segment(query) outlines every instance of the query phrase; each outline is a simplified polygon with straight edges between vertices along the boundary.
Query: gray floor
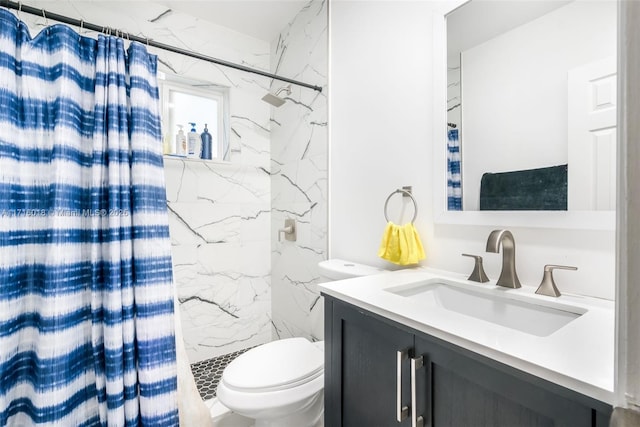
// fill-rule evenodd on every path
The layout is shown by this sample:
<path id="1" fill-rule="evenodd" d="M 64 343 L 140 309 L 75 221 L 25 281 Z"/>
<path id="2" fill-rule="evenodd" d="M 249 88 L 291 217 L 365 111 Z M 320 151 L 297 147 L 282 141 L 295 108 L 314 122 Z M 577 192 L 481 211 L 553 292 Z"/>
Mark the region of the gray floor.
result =
<path id="1" fill-rule="evenodd" d="M 216 396 L 216 389 L 219 381 L 220 381 L 224 368 L 234 359 L 249 349 L 244 349 L 235 352 L 209 359 L 192 364 L 191 367 L 198 390 L 203 400 L 207 400 Z"/>

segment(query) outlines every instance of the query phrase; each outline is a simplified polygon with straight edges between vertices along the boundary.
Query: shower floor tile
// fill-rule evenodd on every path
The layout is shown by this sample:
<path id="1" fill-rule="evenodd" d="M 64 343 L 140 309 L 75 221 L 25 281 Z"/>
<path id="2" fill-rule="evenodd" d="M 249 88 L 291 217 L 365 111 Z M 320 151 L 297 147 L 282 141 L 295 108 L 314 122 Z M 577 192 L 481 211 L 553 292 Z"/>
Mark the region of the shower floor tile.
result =
<path id="1" fill-rule="evenodd" d="M 223 371 L 228 364 L 238 356 L 248 350 L 248 348 L 220 356 L 195 363 L 190 366 L 199 392 L 203 400 L 207 400 L 216 396 L 216 389 L 222 375 Z"/>

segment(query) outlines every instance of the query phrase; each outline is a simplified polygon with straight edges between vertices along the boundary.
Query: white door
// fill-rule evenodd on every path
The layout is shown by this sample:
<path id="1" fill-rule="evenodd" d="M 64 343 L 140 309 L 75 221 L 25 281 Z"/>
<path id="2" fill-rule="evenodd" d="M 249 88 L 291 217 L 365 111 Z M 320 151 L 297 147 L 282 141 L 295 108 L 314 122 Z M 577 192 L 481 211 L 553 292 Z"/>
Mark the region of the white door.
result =
<path id="1" fill-rule="evenodd" d="M 614 210 L 616 193 L 616 113 L 617 107 L 616 62 L 614 57 L 591 63 L 569 70 L 568 75 L 568 210 Z"/>

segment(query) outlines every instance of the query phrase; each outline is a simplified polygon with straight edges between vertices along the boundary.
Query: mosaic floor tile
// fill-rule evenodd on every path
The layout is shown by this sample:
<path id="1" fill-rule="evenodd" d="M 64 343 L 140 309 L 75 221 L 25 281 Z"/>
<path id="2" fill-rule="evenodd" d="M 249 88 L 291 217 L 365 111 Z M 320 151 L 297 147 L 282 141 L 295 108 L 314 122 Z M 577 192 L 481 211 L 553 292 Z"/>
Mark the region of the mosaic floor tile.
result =
<path id="1" fill-rule="evenodd" d="M 207 400 L 216 396 L 216 389 L 224 370 L 228 364 L 238 356 L 249 349 L 244 349 L 235 352 L 198 362 L 191 365 L 192 372 L 199 392 L 203 400 Z"/>

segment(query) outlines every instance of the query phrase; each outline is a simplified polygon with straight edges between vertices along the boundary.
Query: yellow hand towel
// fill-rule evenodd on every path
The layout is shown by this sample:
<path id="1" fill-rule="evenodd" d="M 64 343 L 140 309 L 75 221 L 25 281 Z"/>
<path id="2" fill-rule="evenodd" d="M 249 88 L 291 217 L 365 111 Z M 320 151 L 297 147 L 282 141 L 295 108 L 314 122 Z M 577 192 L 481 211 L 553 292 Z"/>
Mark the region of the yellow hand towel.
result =
<path id="1" fill-rule="evenodd" d="M 424 250 L 417 231 L 411 222 L 401 226 L 399 226 L 389 221 L 384 232 L 378 256 L 393 263 L 400 265 L 406 265 L 415 264 L 425 258 Z"/>

